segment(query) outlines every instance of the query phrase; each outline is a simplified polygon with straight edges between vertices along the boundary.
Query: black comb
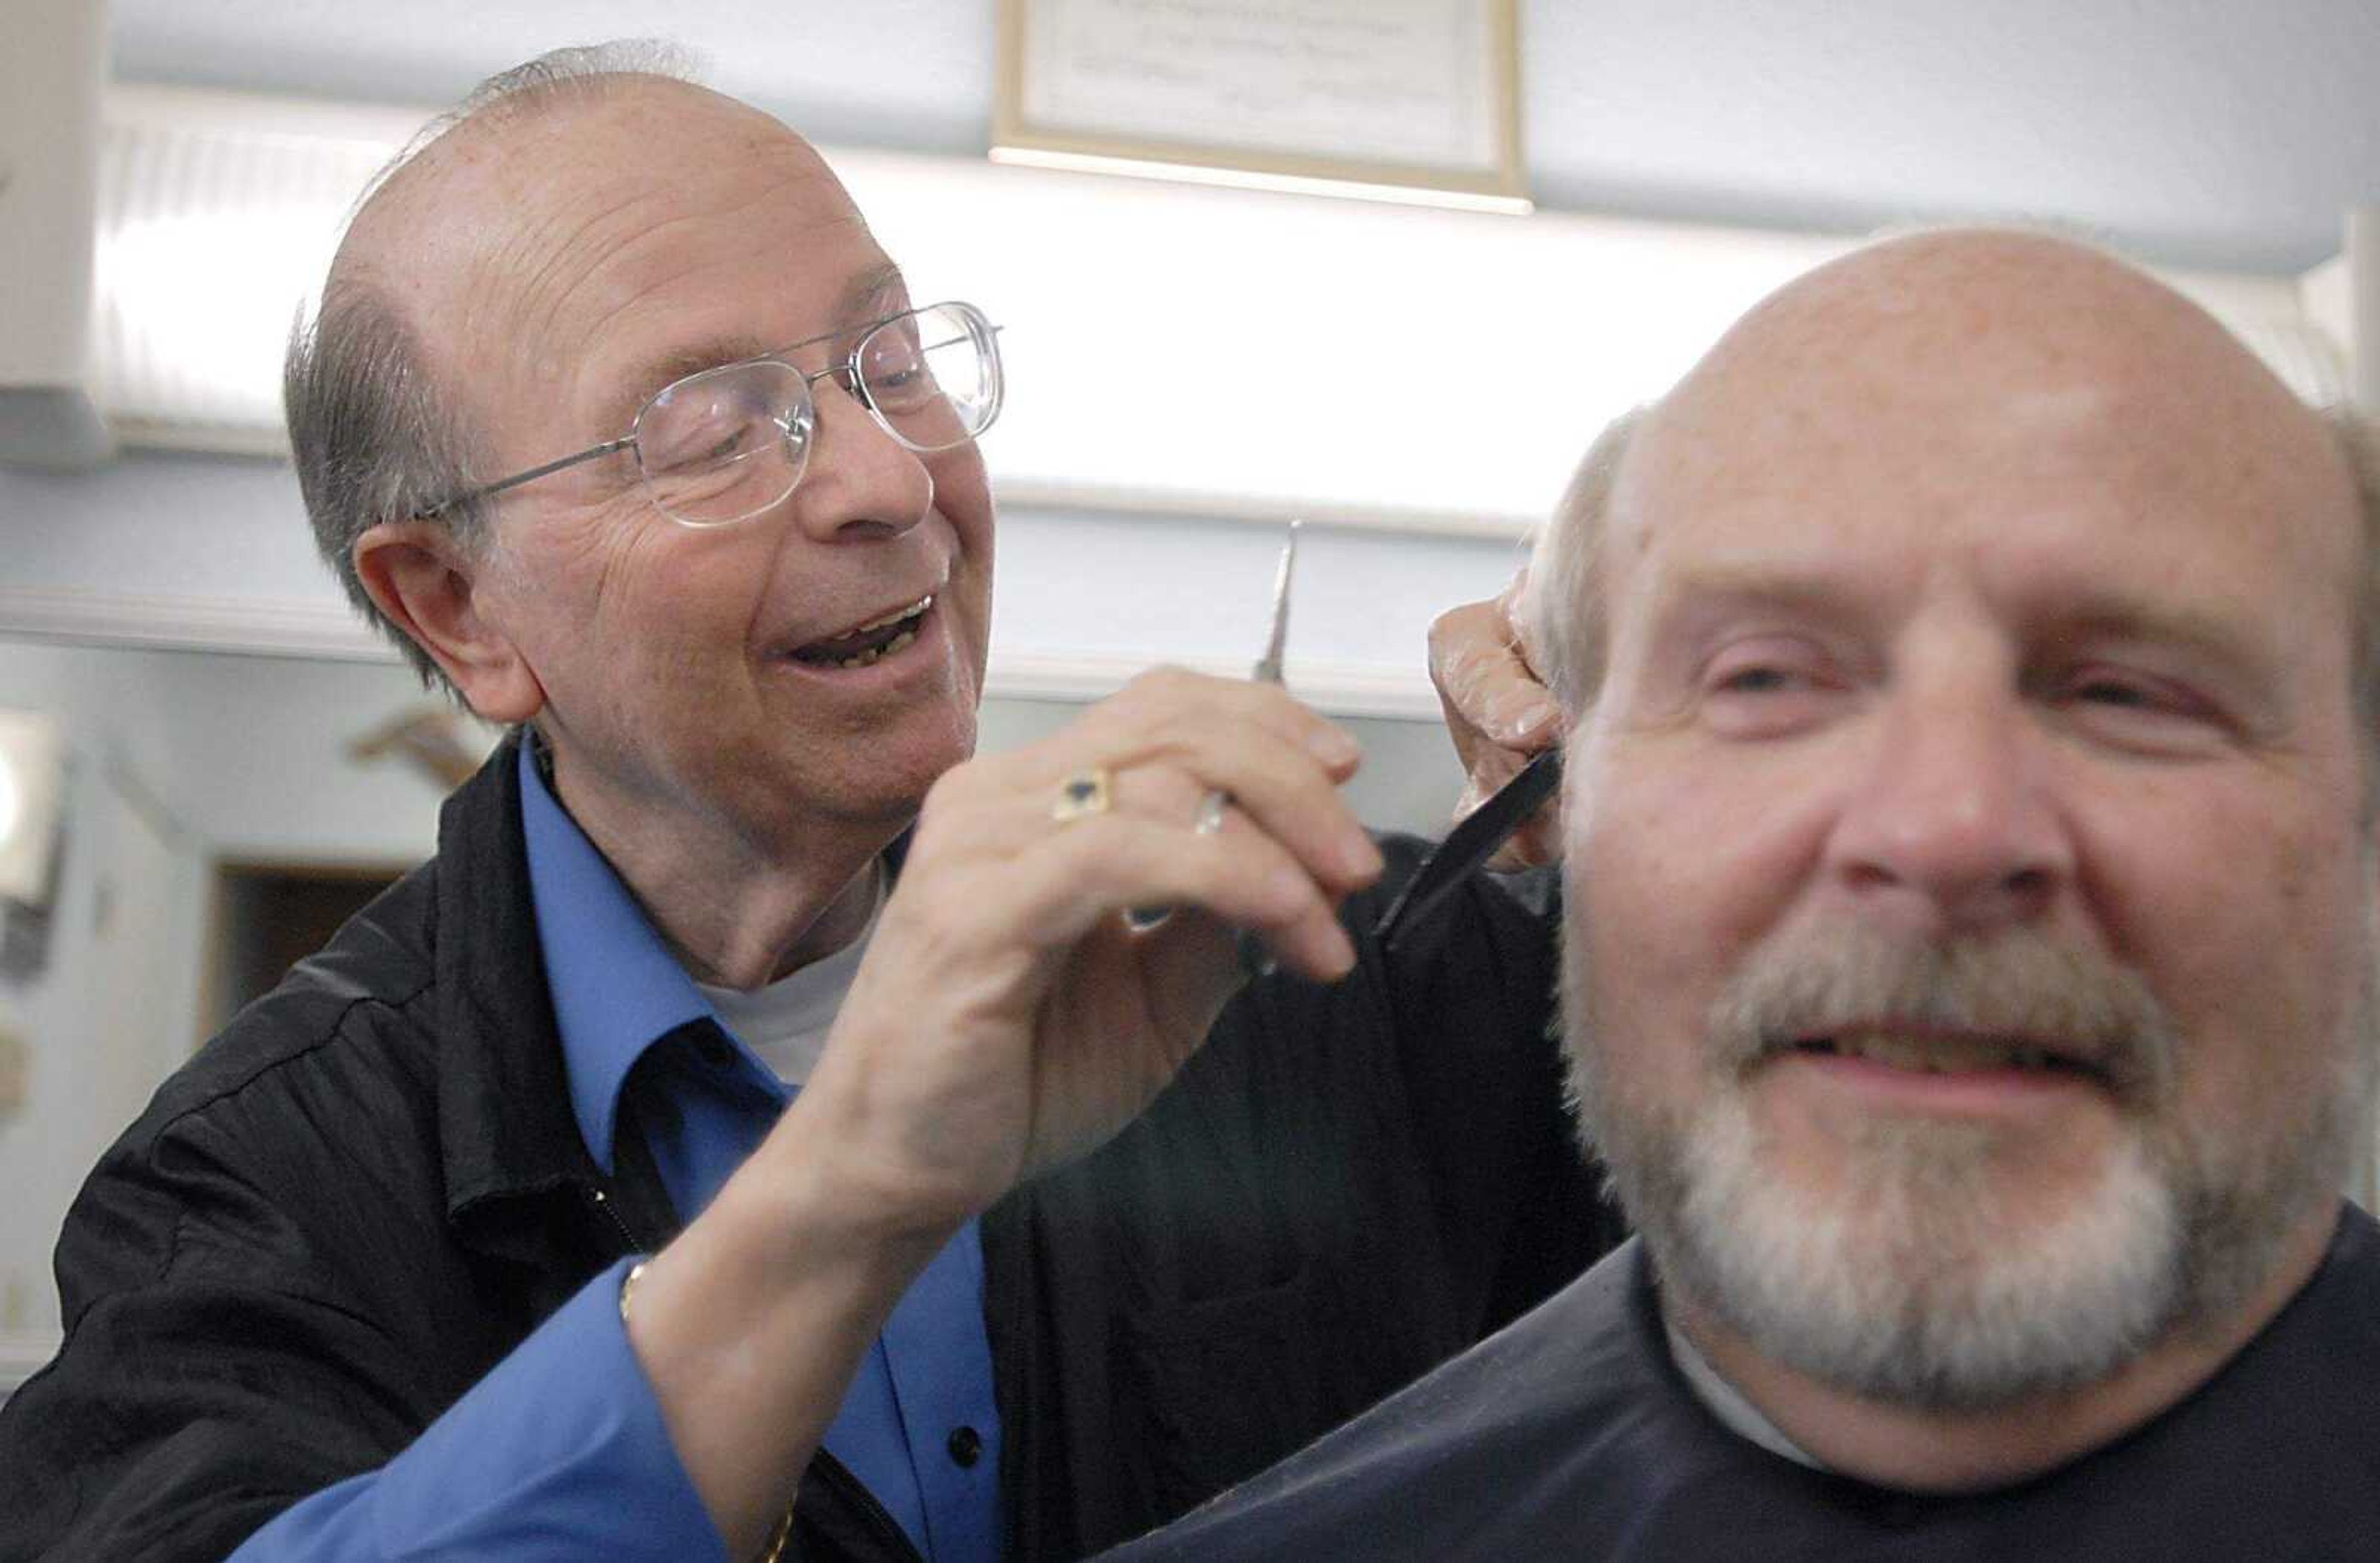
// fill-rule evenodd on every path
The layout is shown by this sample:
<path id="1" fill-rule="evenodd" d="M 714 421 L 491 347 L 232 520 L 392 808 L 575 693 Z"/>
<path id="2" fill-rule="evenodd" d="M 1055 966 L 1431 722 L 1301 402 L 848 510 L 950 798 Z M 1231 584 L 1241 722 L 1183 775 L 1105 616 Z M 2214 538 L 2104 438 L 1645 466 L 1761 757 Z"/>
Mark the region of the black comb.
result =
<path id="1" fill-rule="evenodd" d="M 1560 751 L 1558 745 L 1537 755 L 1482 805 L 1456 825 L 1427 856 L 1377 924 L 1373 934 L 1384 949 L 1393 949 L 1402 931 L 1424 920 L 1464 879 L 1483 864 L 1558 787 L 1560 778 Z"/>

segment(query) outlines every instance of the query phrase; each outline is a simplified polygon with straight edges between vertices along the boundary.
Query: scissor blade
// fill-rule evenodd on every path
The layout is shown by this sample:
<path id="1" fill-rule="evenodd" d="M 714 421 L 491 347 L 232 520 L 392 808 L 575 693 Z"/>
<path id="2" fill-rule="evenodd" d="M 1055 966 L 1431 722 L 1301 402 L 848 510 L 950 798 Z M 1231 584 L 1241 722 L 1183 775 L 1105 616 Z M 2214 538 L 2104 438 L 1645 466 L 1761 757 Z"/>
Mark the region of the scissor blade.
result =
<path id="1" fill-rule="evenodd" d="M 1293 518 L 1288 525 L 1287 535 L 1278 566 L 1269 634 L 1265 651 L 1255 666 L 1253 676 L 1257 681 L 1279 685 L 1283 683 L 1283 658 L 1300 521 Z"/>

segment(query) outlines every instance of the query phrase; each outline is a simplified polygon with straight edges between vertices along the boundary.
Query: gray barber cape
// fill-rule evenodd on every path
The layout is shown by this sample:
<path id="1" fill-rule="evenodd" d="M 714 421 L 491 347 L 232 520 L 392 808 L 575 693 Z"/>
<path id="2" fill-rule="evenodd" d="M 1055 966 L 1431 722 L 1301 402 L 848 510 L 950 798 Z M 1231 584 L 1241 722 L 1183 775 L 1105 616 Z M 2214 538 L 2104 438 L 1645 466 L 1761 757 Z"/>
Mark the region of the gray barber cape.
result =
<path id="1" fill-rule="evenodd" d="M 1317 1444 L 1170 1526 L 1104 1556 L 1117 1563 L 1432 1559 L 1566 1560 L 1992 1559 L 2380 1560 L 2380 1224 L 2346 1205 L 2327 1253 L 2311 1281 L 2247 1348 L 2194 1394 L 2130 1436 L 2052 1473 L 2007 1489 L 1961 1496 L 1918 1496 L 1812 1470 L 1770 1453 L 1726 1429 L 1694 1395 L 1668 1352 L 1642 1241 L 1632 1241 L 1536 1310 Z"/>

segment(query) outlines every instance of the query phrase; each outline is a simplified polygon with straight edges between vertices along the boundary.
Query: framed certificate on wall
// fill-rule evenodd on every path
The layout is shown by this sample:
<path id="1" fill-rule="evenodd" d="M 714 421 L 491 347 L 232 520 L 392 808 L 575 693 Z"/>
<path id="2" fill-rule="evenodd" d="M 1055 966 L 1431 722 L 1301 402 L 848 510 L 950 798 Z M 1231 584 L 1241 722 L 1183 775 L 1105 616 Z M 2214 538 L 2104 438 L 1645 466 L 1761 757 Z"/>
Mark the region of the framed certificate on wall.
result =
<path id="1" fill-rule="evenodd" d="M 1516 0 L 1002 0 L 993 157 L 1012 161 L 1522 211 L 1529 209 L 1519 127 Z"/>

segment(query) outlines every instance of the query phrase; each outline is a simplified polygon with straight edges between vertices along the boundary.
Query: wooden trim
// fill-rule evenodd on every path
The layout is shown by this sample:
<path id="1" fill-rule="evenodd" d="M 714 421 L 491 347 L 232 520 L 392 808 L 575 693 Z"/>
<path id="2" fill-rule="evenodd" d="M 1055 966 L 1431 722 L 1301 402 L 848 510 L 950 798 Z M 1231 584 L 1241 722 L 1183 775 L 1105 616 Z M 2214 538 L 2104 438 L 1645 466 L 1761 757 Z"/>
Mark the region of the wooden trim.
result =
<path id="1" fill-rule="evenodd" d="M 1480 172 L 1397 163 L 1370 158 L 1275 151 L 1183 139 L 1120 135 L 1033 124 L 1026 115 L 1027 18 L 1033 0 L 1001 0 L 998 20 L 992 154 L 999 161 L 1038 162 L 1053 166 L 1181 176 L 1202 176 L 1229 184 L 1234 172 L 1322 193 L 1336 186 L 1350 193 L 1426 200 L 1436 194 L 1472 208 L 1525 212 L 1532 210 L 1522 151 L 1517 0 L 1479 0 L 1486 27 L 1484 79 L 1494 120 L 1495 168 Z"/>

